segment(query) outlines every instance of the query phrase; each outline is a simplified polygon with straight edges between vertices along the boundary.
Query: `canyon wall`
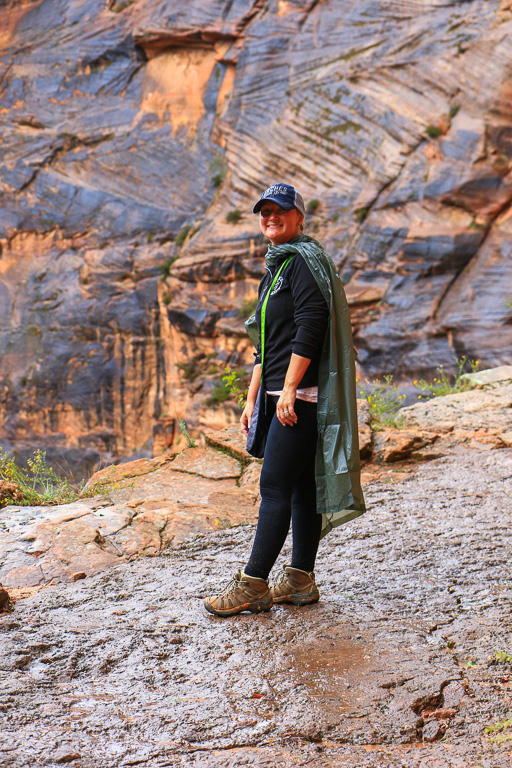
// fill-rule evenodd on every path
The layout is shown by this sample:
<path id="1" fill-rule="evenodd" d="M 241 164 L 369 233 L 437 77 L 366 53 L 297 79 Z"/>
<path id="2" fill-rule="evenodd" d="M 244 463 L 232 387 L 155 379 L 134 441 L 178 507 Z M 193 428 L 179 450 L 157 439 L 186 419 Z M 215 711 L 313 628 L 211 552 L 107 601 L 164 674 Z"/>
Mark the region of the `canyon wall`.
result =
<path id="1" fill-rule="evenodd" d="M 188 0 L 9 0 L 0 5 L 0 445 L 23 452 L 42 446 L 81 475 L 98 460 L 157 453 L 177 441 L 181 416 L 191 428 L 219 426 L 238 417 L 233 407 L 216 407 L 214 390 L 226 364 L 236 367 L 251 364 L 252 351 L 243 331 L 243 318 L 255 296 L 265 250 L 251 206 L 266 186 L 281 179 L 297 184 L 309 204 L 307 230 L 326 245 L 346 282 L 362 376 L 393 374 L 397 380 L 432 373 L 439 364 L 450 370 L 462 354 L 490 367 L 510 362 L 512 347 L 512 1 L 397 0 L 391 3 L 372 0 Z"/>

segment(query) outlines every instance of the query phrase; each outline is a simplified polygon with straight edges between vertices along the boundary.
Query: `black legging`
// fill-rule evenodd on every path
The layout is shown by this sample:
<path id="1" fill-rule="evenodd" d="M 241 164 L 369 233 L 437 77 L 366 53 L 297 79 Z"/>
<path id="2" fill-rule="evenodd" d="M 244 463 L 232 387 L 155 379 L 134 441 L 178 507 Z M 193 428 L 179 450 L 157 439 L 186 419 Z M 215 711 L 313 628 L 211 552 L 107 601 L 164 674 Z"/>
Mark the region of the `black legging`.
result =
<path id="1" fill-rule="evenodd" d="M 298 420 L 294 426 L 282 426 L 275 413 L 278 397 L 267 397 L 267 412 L 273 413 L 268 435 L 260 481 L 261 502 L 256 533 L 250 558 L 244 570 L 247 575 L 267 579 L 270 572 L 283 546 L 292 521 L 292 567 L 307 571 L 313 571 L 320 537 L 322 517 L 316 511 L 315 459 L 317 436 L 316 414 L 318 405 L 298 400 L 294 403 Z"/>

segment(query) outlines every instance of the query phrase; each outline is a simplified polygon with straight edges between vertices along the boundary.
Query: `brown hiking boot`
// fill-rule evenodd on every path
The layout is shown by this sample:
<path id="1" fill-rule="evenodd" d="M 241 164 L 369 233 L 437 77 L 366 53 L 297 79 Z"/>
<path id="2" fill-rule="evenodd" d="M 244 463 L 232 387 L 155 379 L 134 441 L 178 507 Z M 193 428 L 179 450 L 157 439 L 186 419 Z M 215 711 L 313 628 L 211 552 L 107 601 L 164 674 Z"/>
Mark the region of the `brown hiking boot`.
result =
<path id="1" fill-rule="evenodd" d="M 221 593 L 207 597 L 204 601 L 205 609 L 213 614 L 224 617 L 235 615 L 243 611 L 248 610 L 254 613 L 264 611 L 269 611 L 273 603 L 272 596 L 267 581 L 261 578 L 246 576 L 243 571 L 238 571 Z"/>
<path id="2" fill-rule="evenodd" d="M 279 573 L 276 582 L 270 589 L 274 603 L 291 603 L 295 605 L 301 606 L 319 601 L 319 592 L 315 580 L 314 572 L 308 572 L 288 566 L 285 566 L 283 570 Z"/>

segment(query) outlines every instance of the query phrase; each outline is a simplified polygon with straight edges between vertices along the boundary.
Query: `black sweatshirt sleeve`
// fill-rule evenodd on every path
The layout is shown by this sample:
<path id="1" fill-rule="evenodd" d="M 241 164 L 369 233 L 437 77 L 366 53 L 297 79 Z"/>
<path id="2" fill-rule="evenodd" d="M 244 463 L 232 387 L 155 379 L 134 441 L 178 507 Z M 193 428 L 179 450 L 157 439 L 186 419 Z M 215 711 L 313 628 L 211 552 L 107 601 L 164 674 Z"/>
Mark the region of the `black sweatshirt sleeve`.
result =
<path id="1" fill-rule="evenodd" d="M 294 259 L 293 267 L 290 271 L 290 284 L 294 302 L 294 320 L 297 327 L 297 331 L 292 342 L 292 352 L 302 357 L 313 359 L 321 349 L 328 324 L 329 316 L 329 309 L 321 291 L 314 277 L 301 255 Z"/>

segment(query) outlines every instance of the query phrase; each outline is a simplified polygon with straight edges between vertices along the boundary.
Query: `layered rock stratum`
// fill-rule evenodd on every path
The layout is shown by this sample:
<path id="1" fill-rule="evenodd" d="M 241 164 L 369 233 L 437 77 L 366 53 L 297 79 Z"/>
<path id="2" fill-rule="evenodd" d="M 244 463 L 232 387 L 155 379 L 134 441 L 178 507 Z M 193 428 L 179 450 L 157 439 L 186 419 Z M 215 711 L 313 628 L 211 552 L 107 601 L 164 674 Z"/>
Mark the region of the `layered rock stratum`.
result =
<path id="1" fill-rule="evenodd" d="M 157 454 L 176 441 L 180 416 L 195 428 L 213 428 L 235 419 L 234 410 L 213 408 L 210 397 L 226 363 L 236 368 L 250 363 L 253 354 L 242 327 L 261 275 L 264 246 L 250 209 L 265 186 L 281 178 L 295 182 L 310 203 L 306 228 L 326 245 L 346 281 L 362 375 L 394 374 L 396 378 L 427 374 L 441 364 L 448 370 L 463 353 L 489 367 L 508 363 L 512 347 L 511 228 L 512 115 L 510 79 L 512 60 L 512 3 L 508 0 L 401 0 L 393 3 L 316 0 L 195 0 L 185 3 L 174 0 L 6 0 L 0 9 L 0 443 L 21 452 L 40 446 L 64 456 L 70 467 L 81 475 L 100 458 Z"/>

